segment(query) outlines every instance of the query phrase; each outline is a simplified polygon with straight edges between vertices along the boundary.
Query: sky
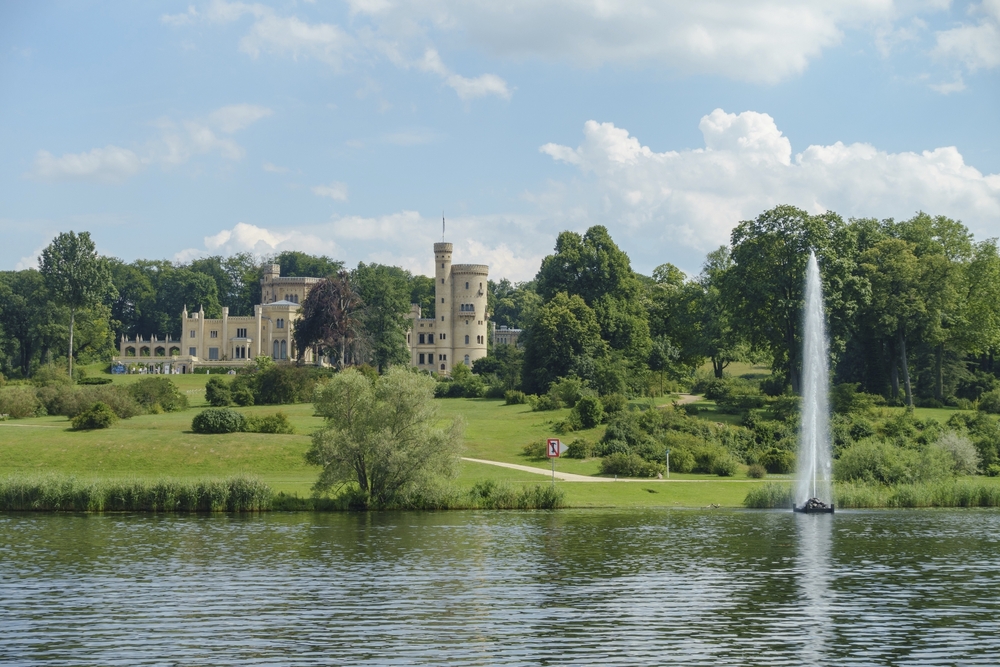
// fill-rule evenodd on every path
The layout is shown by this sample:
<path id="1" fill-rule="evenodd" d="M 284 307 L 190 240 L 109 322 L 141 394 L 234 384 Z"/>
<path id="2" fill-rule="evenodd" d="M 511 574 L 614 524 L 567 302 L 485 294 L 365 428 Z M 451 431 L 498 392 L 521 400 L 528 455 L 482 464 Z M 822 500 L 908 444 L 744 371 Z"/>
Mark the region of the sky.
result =
<path id="1" fill-rule="evenodd" d="M 103 255 L 177 261 L 249 251 L 261 256 L 289 249 L 332 256 L 349 264 L 377 261 L 432 275 L 432 243 L 441 240 L 442 214 L 456 263 L 488 263 L 494 279 L 531 280 L 559 232 L 603 224 L 643 274 L 666 261 L 697 275 L 706 253 L 727 242 L 733 226 L 781 203 L 850 217 L 909 218 L 918 211 L 960 219 L 979 239 L 1000 236 L 1000 0 L 961 2 L 942 0 L 699 0 L 422 0 L 119 2 L 1 0 L 0 13 L 0 270 L 35 267 L 40 252 L 60 231 L 89 231 Z"/>

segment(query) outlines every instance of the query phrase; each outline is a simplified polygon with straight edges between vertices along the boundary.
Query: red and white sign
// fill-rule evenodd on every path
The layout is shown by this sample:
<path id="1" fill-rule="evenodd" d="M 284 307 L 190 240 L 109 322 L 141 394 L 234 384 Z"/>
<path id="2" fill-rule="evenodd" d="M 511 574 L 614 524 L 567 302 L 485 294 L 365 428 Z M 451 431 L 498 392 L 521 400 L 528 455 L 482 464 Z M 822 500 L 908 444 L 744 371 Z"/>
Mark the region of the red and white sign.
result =
<path id="1" fill-rule="evenodd" d="M 547 442 L 546 456 L 549 458 L 558 458 L 565 449 L 560 440 L 551 437 Z"/>

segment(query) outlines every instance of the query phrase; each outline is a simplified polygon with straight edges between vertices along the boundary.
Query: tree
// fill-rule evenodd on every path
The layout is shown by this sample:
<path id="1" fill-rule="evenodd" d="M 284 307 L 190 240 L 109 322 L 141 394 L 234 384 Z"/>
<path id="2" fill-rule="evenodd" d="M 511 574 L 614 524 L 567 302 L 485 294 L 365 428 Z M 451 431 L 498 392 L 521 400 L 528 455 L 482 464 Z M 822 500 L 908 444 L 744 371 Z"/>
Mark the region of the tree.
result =
<path id="1" fill-rule="evenodd" d="M 363 303 L 360 318 L 370 352 L 372 361 L 380 373 L 392 365 L 406 363 L 409 359 L 409 351 L 406 345 L 406 332 L 409 326 L 407 315 L 410 305 L 409 275 L 403 269 L 381 265 L 360 263 L 351 277 Z"/>
<path id="2" fill-rule="evenodd" d="M 757 349 L 767 351 L 772 357 L 775 370 L 784 372 L 796 393 L 800 390 L 801 324 L 805 269 L 810 250 L 815 250 L 820 262 L 823 279 L 824 299 L 829 321 L 830 347 L 837 351 L 843 344 L 844 333 L 856 309 L 847 287 L 853 266 L 853 240 L 840 217 L 832 212 L 814 216 L 792 206 L 778 206 L 749 221 L 743 221 L 732 232 L 731 245 L 732 266 L 725 271 L 724 289 L 734 329 Z"/>
<path id="3" fill-rule="evenodd" d="M 392 368 L 372 381 L 353 368 L 339 373 L 317 390 L 314 403 L 318 414 L 326 418 L 326 427 L 314 433 L 306 458 L 309 463 L 322 468 L 314 487 L 315 491 L 327 491 L 337 484 L 357 482 L 363 506 L 384 507 L 403 500 L 409 495 L 427 491 L 437 477 L 452 473 L 457 465 L 462 433 L 462 421 L 454 420 L 445 428 L 440 428 L 433 400 L 435 381 L 428 376 L 399 368 Z"/>
<path id="4" fill-rule="evenodd" d="M 82 232 L 78 235 L 72 231 L 58 235 L 42 252 L 40 259 L 40 273 L 53 300 L 69 309 L 69 372 L 71 378 L 74 352 L 73 338 L 76 314 L 80 309 L 100 303 L 105 296 L 114 291 L 107 262 L 98 255 L 88 232 Z"/>
<path id="5" fill-rule="evenodd" d="M 513 329 L 525 329 L 534 317 L 542 303 L 542 297 L 534 290 L 534 281 L 513 284 L 508 279 L 502 279 L 498 282 L 488 281 L 488 307 L 490 318 L 496 326 L 506 326 Z"/>
<path id="6" fill-rule="evenodd" d="M 594 311 L 577 295 L 570 296 L 563 292 L 557 294 L 540 308 L 538 314 L 525 335 L 522 380 L 525 392 L 543 394 L 555 379 L 569 375 L 575 359 L 579 357 L 597 358 L 604 355 L 606 346 L 600 335 L 600 331 Z"/>
<path id="7" fill-rule="evenodd" d="M 283 251 L 272 260 L 281 266 L 282 275 L 289 277 L 327 277 L 337 274 L 345 268 L 343 262 L 324 256 L 314 256 L 298 251 Z"/>
<path id="8" fill-rule="evenodd" d="M 345 367 L 347 351 L 359 333 L 361 325 L 359 313 L 362 302 L 353 287 L 346 271 L 342 271 L 337 275 L 328 277 L 313 287 L 300 307 L 301 318 L 296 322 L 293 335 L 300 355 L 304 355 L 305 350 L 314 345 L 319 345 L 325 353 L 336 353 L 339 369 Z"/>
<path id="9" fill-rule="evenodd" d="M 516 389 L 521 383 L 521 371 L 523 359 L 523 351 L 515 345 L 505 344 L 495 345 L 490 354 L 474 361 L 472 369 L 475 374 L 484 376 L 493 375 L 502 383 L 505 389 L 509 390 Z"/>

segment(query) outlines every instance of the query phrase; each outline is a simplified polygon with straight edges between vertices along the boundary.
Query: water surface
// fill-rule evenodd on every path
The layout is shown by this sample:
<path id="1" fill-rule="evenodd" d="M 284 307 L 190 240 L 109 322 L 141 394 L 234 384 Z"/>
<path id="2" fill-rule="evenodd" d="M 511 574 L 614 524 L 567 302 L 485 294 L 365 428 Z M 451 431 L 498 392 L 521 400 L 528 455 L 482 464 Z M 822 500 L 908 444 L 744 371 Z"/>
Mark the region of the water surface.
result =
<path id="1" fill-rule="evenodd" d="M 546 665 L 579 664 L 626 665 L 997 664 L 1000 660 L 1000 511 L 867 511 L 805 516 L 788 512 L 571 510 L 556 512 L 472 512 L 349 514 L 275 514 L 247 517 L 184 517 L 136 515 L 0 515 L 0 665 Z"/>

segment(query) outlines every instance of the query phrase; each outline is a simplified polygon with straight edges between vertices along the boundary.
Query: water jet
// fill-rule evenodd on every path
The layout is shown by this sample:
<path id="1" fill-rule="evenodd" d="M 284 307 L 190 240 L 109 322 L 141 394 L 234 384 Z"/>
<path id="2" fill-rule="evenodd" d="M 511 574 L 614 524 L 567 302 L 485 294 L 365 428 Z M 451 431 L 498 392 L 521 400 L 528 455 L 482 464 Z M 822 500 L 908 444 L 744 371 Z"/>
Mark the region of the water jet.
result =
<path id="1" fill-rule="evenodd" d="M 793 511 L 805 513 L 832 513 L 834 509 L 831 484 L 832 462 L 830 427 L 828 348 L 825 330 L 825 319 L 820 271 L 815 253 L 811 251 L 807 266 L 805 295 L 801 421 L 799 437 L 799 451 L 795 492 L 793 498 Z"/>

